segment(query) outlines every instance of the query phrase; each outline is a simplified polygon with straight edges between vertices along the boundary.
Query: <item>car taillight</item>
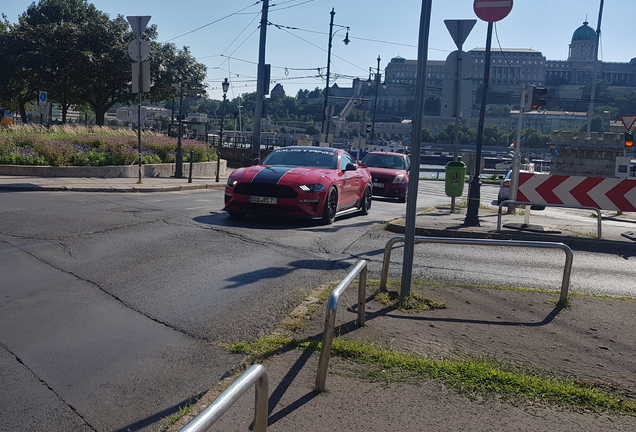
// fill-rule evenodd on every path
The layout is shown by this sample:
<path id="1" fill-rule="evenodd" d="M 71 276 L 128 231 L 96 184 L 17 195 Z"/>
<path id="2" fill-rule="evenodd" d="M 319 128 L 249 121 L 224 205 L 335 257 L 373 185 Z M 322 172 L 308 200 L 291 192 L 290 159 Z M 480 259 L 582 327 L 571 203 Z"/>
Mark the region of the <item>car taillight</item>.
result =
<path id="1" fill-rule="evenodd" d="M 510 180 L 508 179 L 504 181 L 502 187 L 505 188 L 509 188 L 509 186 Z"/>

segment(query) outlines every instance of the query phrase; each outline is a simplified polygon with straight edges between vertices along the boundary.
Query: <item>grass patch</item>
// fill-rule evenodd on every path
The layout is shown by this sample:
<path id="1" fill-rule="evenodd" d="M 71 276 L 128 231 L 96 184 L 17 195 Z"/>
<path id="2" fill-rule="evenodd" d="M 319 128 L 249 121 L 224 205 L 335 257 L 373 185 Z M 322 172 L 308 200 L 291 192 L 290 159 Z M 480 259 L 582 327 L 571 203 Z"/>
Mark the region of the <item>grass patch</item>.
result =
<path id="1" fill-rule="evenodd" d="M 357 365 L 363 365 L 355 369 L 349 368 L 346 374 L 374 382 L 415 382 L 431 379 L 440 380 L 460 394 L 470 398 L 479 397 L 504 400 L 510 402 L 522 402 L 557 406 L 570 409 L 628 415 L 636 415 L 636 401 L 616 391 L 594 383 L 578 381 L 562 377 L 556 374 L 511 363 L 502 362 L 490 357 L 465 356 L 461 358 L 437 360 L 428 359 L 417 355 L 397 352 L 389 348 L 362 342 L 335 338 L 332 345 L 332 356 L 340 358 Z M 258 360 L 269 357 L 284 349 L 300 349 L 315 353 L 319 352 L 321 344 L 317 342 L 300 341 L 293 338 L 262 338 L 252 344 L 233 344 L 233 352 L 247 354 Z"/>
<path id="2" fill-rule="evenodd" d="M 353 362 L 379 366 L 384 370 L 393 372 L 388 376 L 394 379 L 398 376 L 425 379 L 435 379 L 442 380 L 461 394 L 473 398 L 478 396 L 503 398 L 510 401 L 521 400 L 551 404 L 563 407 L 588 410 L 596 412 L 606 411 L 618 414 L 636 415 L 636 401 L 622 397 L 622 395 L 602 392 L 600 386 L 589 384 L 579 384 L 573 380 L 552 376 L 545 372 L 539 373 L 530 369 L 522 370 L 486 357 L 475 358 L 468 360 L 430 360 L 411 354 L 399 353 L 389 349 L 354 341 L 336 339 L 332 347 L 332 355 L 344 358 Z"/>
<path id="3" fill-rule="evenodd" d="M 461 199 L 456 199 L 455 203 L 455 207 L 458 208 L 467 208 L 468 206 L 468 199 L 466 198 L 459 198 Z M 494 210 L 494 207 L 490 206 L 491 205 L 484 204 L 480 202 L 479 208 L 481 209 L 490 210 Z"/>
<path id="4" fill-rule="evenodd" d="M 412 279 L 412 287 L 419 287 L 417 286 L 432 288 L 455 288 L 478 289 L 507 290 L 511 291 L 530 292 L 559 295 L 561 291 L 556 289 L 555 290 L 535 288 L 527 288 L 510 286 L 452 282 Z M 636 301 L 635 297 L 604 295 L 572 292 L 568 291 L 568 298 L 575 297 L 582 297 L 605 300 L 630 301 Z M 401 282 L 396 279 L 387 279 L 387 290 L 392 288 L 399 289 Z M 379 290 L 380 280 L 367 280 L 367 286 L 375 288 Z M 570 305 L 569 299 L 567 306 Z"/>
<path id="5" fill-rule="evenodd" d="M 396 308 L 402 311 L 409 312 L 418 312 L 433 309 L 443 309 L 447 307 L 444 303 L 440 301 L 430 300 L 425 298 L 419 294 L 414 292 L 402 299 L 400 299 L 400 294 L 396 291 L 391 291 L 387 292 L 378 292 L 375 297 L 375 300 L 385 305 Z"/>
<path id="6" fill-rule="evenodd" d="M 179 406 L 178 412 L 173 413 L 166 417 L 164 417 L 161 419 L 165 421 L 169 424 L 164 426 L 161 430 L 164 431 L 168 430 L 172 426 L 176 423 L 183 417 L 190 413 L 195 403 L 188 402 L 184 407 Z"/>

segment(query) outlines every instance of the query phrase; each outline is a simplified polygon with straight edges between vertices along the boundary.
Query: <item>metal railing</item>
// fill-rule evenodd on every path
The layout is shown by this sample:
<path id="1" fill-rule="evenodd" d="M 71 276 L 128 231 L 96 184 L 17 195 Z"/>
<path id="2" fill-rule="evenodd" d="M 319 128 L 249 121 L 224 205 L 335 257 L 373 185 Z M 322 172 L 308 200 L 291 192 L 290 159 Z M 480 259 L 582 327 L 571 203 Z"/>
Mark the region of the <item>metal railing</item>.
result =
<path id="1" fill-rule="evenodd" d="M 578 205 L 556 204 L 545 203 L 527 202 L 507 200 L 501 202 L 498 207 L 497 226 L 497 231 L 501 231 L 501 223 L 502 207 L 510 204 L 514 205 L 537 206 L 545 206 L 561 208 L 569 208 L 578 209 L 593 210 L 597 212 L 597 238 L 602 238 L 601 225 L 601 213 L 599 209 L 595 207 Z M 529 210 L 526 215 L 526 224 L 530 223 L 529 222 Z"/>
<path id="2" fill-rule="evenodd" d="M 358 327 L 365 326 L 365 308 L 366 292 L 367 270 L 367 260 L 362 260 L 356 266 L 331 293 L 328 302 L 321 349 L 316 379 L 315 390 L 321 392 L 325 390 L 326 379 L 334 333 L 337 304 L 340 296 L 356 277 L 359 275 L 358 299 Z"/>
<path id="3" fill-rule="evenodd" d="M 572 251 L 566 244 L 560 243 L 524 241 L 502 240 L 472 239 L 444 238 L 430 237 L 415 237 L 415 243 L 431 243 L 454 244 L 489 246 L 503 246 L 516 247 L 537 248 L 560 249 L 564 251 L 566 256 L 562 280 L 560 297 L 558 304 L 565 304 L 567 300 L 573 255 Z M 385 247 L 384 257 L 379 291 L 385 291 L 387 282 L 391 251 L 394 244 L 398 242 L 404 242 L 404 237 L 394 237 L 388 241 Z"/>
<path id="4" fill-rule="evenodd" d="M 251 385 L 255 383 L 255 403 L 253 429 L 254 432 L 266 432 L 267 428 L 268 414 L 268 376 L 264 367 L 257 363 L 241 375 L 237 380 L 215 399 L 213 403 L 209 406 L 183 428 L 179 432 L 205 432 L 249 389 Z"/>

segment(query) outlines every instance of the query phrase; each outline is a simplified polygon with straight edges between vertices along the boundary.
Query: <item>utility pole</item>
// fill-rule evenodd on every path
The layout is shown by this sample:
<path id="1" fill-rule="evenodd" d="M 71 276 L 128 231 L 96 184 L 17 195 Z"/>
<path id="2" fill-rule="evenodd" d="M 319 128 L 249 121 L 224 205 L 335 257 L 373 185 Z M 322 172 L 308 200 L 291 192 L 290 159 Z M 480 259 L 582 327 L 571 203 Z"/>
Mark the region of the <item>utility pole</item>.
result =
<path id="1" fill-rule="evenodd" d="M 265 56 L 268 15 L 269 0 L 263 0 L 262 13 L 260 28 L 259 55 L 257 75 L 257 85 L 253 133 L 252 152 L 252 158 L 260 158 L 261 126 L 263 110 L 265 87 Z"/>
<path id="2" fill-rule="evenodd" d="M 326 85 L 324 93 L 323 119 L 323 132 L 328 135 L 328 128 L 326 127 L 326 123 L 328 120 L 327 110 L 328 102 L 329 91 L 330 69 L 330 62 L 332 43 L 333 23 L 334 19 L 335 11 L 333 7 L 330 13 L 330 25 L 329 29 L 328 54 L 327 60 L 326 79 Z"/>
<path id="3" fill-rule="evenodd" d="M 421 161 L 421 149 L 422 127 L 425 101 L 427 60 L 432 6 L 432 0 L 423 0 L 422 4 L 419 33 L 416 89 L 415 102 L 415 110 L 412 125 L 411 165 L 409 173 L 409 178 L 405 226 L 405 236 L 400 298 L 403 299 L 411 294 L 412 271 L 414 255 L 416 210 L 418 190 L 420 159 Z"/>

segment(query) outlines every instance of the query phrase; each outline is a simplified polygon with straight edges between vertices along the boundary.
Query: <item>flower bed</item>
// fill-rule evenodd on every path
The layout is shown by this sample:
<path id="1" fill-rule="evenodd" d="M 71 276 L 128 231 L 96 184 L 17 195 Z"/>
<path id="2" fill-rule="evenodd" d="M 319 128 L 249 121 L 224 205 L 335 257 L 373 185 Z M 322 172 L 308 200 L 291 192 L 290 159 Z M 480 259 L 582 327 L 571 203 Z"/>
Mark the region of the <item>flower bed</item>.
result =
<path id="1" fill-rule="evenodd" d="M 18 126 L 5 129 L 0 134 L 0 164 L 15 165 L 45 165 L 58 167 L 69 166 L 90 166 L 129 165 L 137 162 L 138 146 L 137 131 L 114 130 L 99 127 L 91 128 L 62 126 L 49 129 L 27 126 Z M 176 159 L 177 139 L 158 134 L 144 132 L 141 141 L 142 164 L 174 163 Z M 217 157 L 213 149 L 204 142 L 188 139 L 182 139 L 182 150 L 185 162 L 189 162 L 191 151 L 193 162 L 205 162 L 216 161 Z"/>

